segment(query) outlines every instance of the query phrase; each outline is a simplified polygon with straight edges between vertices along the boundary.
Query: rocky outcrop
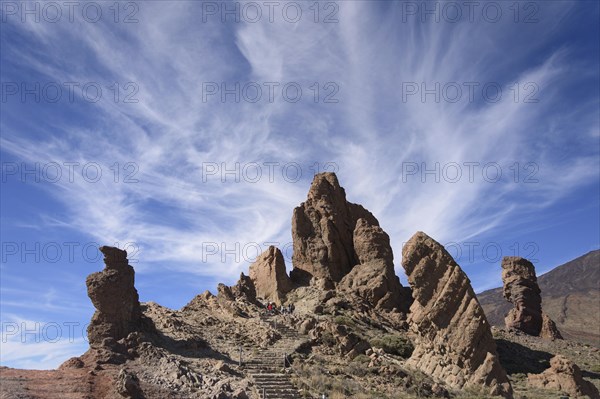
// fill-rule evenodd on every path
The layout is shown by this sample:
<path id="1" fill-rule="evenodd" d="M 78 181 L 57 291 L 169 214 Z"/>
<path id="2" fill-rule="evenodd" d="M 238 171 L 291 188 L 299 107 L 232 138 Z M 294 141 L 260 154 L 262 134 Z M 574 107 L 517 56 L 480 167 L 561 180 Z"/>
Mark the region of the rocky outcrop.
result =
<path id="1" fill-rule="evenodd" d="M 266 251 L 262 253 L 250 267 L 249 272 L 249 276 L 255 288 L 256 296 L 265 300 L 272 301 L 280 305 L 284 299 L 286 294 L 293 288 L 292 283 L 287 273 L 284 259 L 280 250 L 274 246 L 270 246 Z"/>
<path id="2" fill-rule="evenodd" d="M 338 283 L 338 289 L 349 293 L 363 299 L 370 307 L 374 308 L 406 312 L 410 303 L 409 291 L 402 286 L 394 271 L 393 254 L 389 237 L 380 226 L 376 218 L 367 210 L 361 206 L 347 201 L 345 191 L 340 185 L 334 173 L 323 173 L 315 175 L 306 200 L 294 210 L 292 221 L 292 235 L 294 248 L 292 278 L 296 283 L 305 284 L 311 281 L 315 287 L 334 288 L 334 283 Z"/>
<path id="3" fill-rule="evenodd" d="M 379 226 L 378 221 L 372 214 L 361 206 L 347 202 L 345 191 L 339 184 L 337 177 L 334 173 L 320 173 L 315 176 L 308 193 L 306 201 L 294 209 L 292 218 L 293 262 L 294 268 L 291 274 L 292 279 L 300 283 L 306 283 L 313 277 L 320 279 L 330 279 L 335 282 L 340 281 L 355 265 L 359 263 L 353 247 L 353 233 L 358 219 L 362 218 L 368 221 L 370 225 Z"/>
<path id="4" fill-rule="evenodd" d="M 138 294 L 134 284 L 134 269 L 128 264 L 127 252 L 113 247 L 102 246 L 99 250 L 104 254 L 105 270 L 87 276 L 86 282 L 88 294 L 96 310 L 88 327 L 88 339 L 92 348 L 101 346 L 104 339 L 109 338 L 113 340 L 118 340 L 126 337 L 130 332 L 137 331 L 141 324 L 141 313 Z"/>
<path id="5" fill-rule="evenodd" d="M 521 331 L 529 335 L 536 336 L 541 336 L 548 339 L 563 339 L 555 324 L 548 316 L 543 314 L 542 308 L 541 291 L 538 284 L 534 265 L 526 259 L 521 257 L 503 257 L 502 264 L 503 297 L 514 305 L 505 318 L 505 324 L 508 329 L 513 329 Z"/>
<path id="6" fill-rule="evenodd" d="M 123 368 L 119 372 L 116 383 L 116 390 L 122 397 L 136 399 L 140 399 L 144 397 L 143 392 L 140 387 L 140 383 L 138 378 L 135 374 L 130 371 Z"/>
<path id="7" fill-rule="evenodd" d="M 542 313 L 542 328 L 540 333 L 540 337 L 551 340 L 561 339 L 562 340 L 563 338 L 555 323 L 546 313 Z"/>
<path id="8" fill-rule="evenodd" d="M 237 297 L 245 297 L 248 301 L 252 303 L 256 302 L 257 295 L 256 293 L 256 289 L 252 280 L 249 276 L 244 275 L 244 273 L 241 273 L 240 278 L 235 286 L 231 288 L 233 295 Z"/>
<path id="9" fill-rule="evenodd" d="M 310 330 L 308 331 L 308 325 L 305 327 L 310 338 L 314 341 L 319 342 L 327 346 L 334 347 L 340 355 L 353 359 L 357 356 L 365 353 L 371 346 L 368 342 L 351 331 L 346 326 L 328 321 L 316 324 L 314 320 L 305 322 L 310 323 Z"/>
<path id="10" fill-rule="evenodd" d="M 519 330 L 527 334 L 535 336 L 539 336 L 542 326 L 542 314 L 540 290 L 538 286 L 534 265 L 526 259 L 519 257 L 504 257 L 502 261 L 502 269 L 503 291 L 504 298 L 513 304 L 514 308 L 505 316 L 505 323 L 507 328 Z"/>
<path id="11" fill-rule="evenodd" d="M 568 394 L 573 397 L 588 397 L 592 399 L 600 399 L 600 395 L 597 388 L 590 382 L 583 379 L 581 371 L 577 365 L 562 355 L 557 355 L 550 360 L 550 368 L 539 374 L 528 374 L 528 385 L 532 387 L 557 390 Z"/>
<path id="12" fill-rule="evenodd" d="M 399 279 L 395 274 L 393 262 L 393 253 L 391 248 L 389 236 L 385 233 L 381 227 L 372 225 L 367 220 L 362 218 L 357 221 L 353 234 L 353 247 L 359 264 L 355 266 L 341 281 L 339 285 L 340 289 L 352 292 L 363 298 L 374 307 L 390 310 L 394 308 L 407 312 L 410 301 L 410 292 L 401 285 Z"/>
<path id="13" fill-rule="evenodd" d="M 470 388 L 492 395 L 500 395 L 506 398 L 512 398 L 512 389 L 505 371 L 499 363 L 496 348 L 489 325 L 467 277 L 443 246 L 422 232 L 417 232 L 403 247 L 403 266 L 407 274 L 412 290 L 414 301 L 410 309 L 409 327 L 414 337 L 415 350 L 406 364 L 444 382 L 454 389 Z"/>

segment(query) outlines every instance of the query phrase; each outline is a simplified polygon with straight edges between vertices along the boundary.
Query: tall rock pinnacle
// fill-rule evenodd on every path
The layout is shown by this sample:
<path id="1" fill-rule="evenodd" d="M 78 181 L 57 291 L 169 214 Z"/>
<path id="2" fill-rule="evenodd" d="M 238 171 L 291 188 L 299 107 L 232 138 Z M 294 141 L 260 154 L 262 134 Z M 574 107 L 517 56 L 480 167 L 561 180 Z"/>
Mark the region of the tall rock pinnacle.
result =
<path id="1" fill-rule="evenodd" d="M 467 277 L 443 246 L 422 232 L 418 232 L 404 245 L 402 265 L 406 271 L 414 299 L 408 321 L 411 330 L 415 336 L 415 349 L 407 364 L 426 373 L 456 389 L 471 388 L 489 394 L 512 398 L 512 388 L 505 371 L 500 364 L 490 326 L 478 301 Z"/>
<path id="2" fill-rule="evenodd" d="M 141 322 L 141 312 L 138 294 L 134 284 L 134 269 L 128 264 L 127 252 L 113 247 L 102 246 L 99 250 L 104 254 L 105 270 L 87 276 L 86 282 L 88 294 L 96 310 L 88 327 L 88 335 L 90 346 L 95 347 L 101 345 L 104 338 L 113 338 L 117 340 L 124 338 L 130 333 L 137 330 Z"/>
<path id="3" fill-rule="evenodd" d="M 534 265 L 526 259 L 521 257 L 503 257 L 502 264 L 503 294 L 505 299 L 514 304 L 514 308 L 506 315 L 505 322 L 507 328 L 519 330 L 527 334 L 552 339 L 562 339 L 561 335 L 553 321 L 546 315 L 543 314 L 542 309 L 541 291 L 538 284 Z"/>
<path id="4" fill-rule="evenodd" d="M 280 250 L 274 246 L 270 246 L 266 251 L 262 253 L 250 267 L 249 272 L 249 276 L 253 283 L 256 291 L 256 296 L 261 298 L 281 304 L 284 297 L 292 288 L 292 283 L 286 271 L 284 258 Z"/>

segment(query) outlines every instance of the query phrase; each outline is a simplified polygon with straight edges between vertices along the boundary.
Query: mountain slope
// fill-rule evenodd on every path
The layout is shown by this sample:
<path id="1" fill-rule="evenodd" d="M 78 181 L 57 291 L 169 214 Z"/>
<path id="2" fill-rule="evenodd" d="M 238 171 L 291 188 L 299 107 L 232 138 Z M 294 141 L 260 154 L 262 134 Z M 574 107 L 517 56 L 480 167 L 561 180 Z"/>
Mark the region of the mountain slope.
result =
<path id="1" fill-rule="evenodd" d="M 568 339 L 574 339 L 600 346 L 600 250 L 595 250 L 562 265 L 538 277 L 538 283 L 541 290 L 543 310 L 554 320 L 564 337 Z M 477 295 L 491 325 L 504 326 L 504 316 L 513 306 L 502 297 L 502 287 L 482 292 Z"/>

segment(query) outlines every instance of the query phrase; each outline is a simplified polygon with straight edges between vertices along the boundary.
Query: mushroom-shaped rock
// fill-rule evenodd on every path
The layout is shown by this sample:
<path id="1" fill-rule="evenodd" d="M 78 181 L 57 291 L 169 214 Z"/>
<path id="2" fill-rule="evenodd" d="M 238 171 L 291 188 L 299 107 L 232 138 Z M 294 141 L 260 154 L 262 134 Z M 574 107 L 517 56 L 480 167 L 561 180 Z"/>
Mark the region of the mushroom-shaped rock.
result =
<path id="1" fill-rule="evenodd" d="M 250 267 L 249 272 L 249 276 L 255 288 L 256 297 L 262 298 L 266 300 L 281 304 L 284 299 L 286 294 L 293 288 L 292 282 L 287 274 L 284 258 L 280 250 L 274 246 L 270 246 L 266 251 L 262 253 Z"/>
<path id="2" fill-rule="evenodd" d="M 443 246 L 422 232 L 417 232 L 403 247 L 403 266 L 407 274 L 414 300 L 411 306 L 408 320 L 411 332 L 414 336 L 415 349 L 407 364 L 439 380 L 456 389 L 473 389 L 488 394 L 512 398 L 512 388 L 505 371 L 500 364 L 490 326 L 471 286 L 468 278 Z"/>
<path id="3" fill-rule="evenodd" d="M 126 251 L 113 247 L 103 246 L 99 249 L 104 255 L 105 270 L 87 276 L 86 282 L 88 294 L 96 310 L 88 327 L 88 339 L 91 347 L 100 347 L 104 338 L 112 338 L 116 340 L 124 338 L 130 333 L 139 329 L 141 321 L 141 312 L 138 294 L 134 284 L 134 269 L 128 263 Z"/>

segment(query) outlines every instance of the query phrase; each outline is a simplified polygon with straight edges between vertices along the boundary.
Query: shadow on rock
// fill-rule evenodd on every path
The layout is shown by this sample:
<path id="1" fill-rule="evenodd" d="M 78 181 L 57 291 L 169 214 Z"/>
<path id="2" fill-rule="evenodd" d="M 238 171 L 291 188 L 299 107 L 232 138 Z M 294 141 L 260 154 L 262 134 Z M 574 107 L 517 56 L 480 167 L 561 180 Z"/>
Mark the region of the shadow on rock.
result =
<path id="1" fill-rule="evenodd" d="M 517 343 L 502 339 L 496 339 L 497 349 L 501 364 L 509 375 L 521 373 L 528 373 L 539 374 L 550 367 L 550 359 L 554 356 L 550 353 L 531 349 Z"/>

